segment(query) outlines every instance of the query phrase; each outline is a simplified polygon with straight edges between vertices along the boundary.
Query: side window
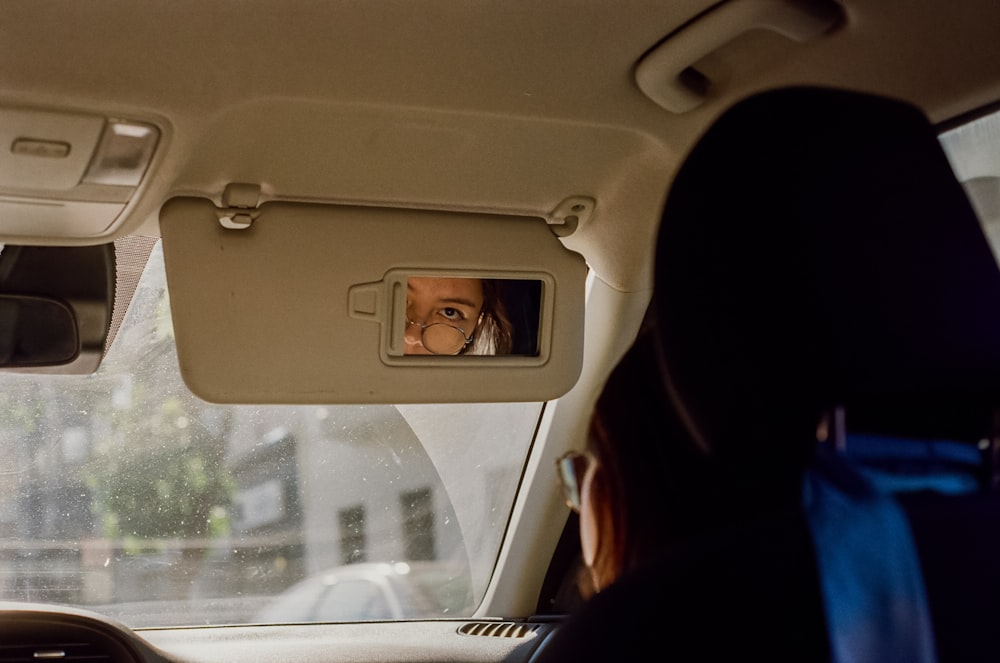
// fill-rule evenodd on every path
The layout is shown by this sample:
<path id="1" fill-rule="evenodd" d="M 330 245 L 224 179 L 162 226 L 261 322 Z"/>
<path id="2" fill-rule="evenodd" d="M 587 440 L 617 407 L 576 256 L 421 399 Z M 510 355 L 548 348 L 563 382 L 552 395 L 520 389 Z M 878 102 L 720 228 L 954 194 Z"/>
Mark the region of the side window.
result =
<path id="1" fill-rule="evenodd" d="M 400 502 L 403 515 L 402 523 L 406 560 L 432 560 L 436 558 L 434 529 L 433 493 L 429 487 L 417 490 L 405 492 L 400 495 Z"/>
<path id="2" fill-rule="evenodd" d="M 940 135 L 940 140 L 957 178 L 961 183 L 983 226 L 984 233 L 990 242 L 996 256 L 1000 256 L 1000 111 L 995 111 L 950 129 Z"/>
<path id="3" fill-rule="evenodd" d="M 356 506 L 339 511 L 339 522 L 341 557 L 343 564 L 348 564 L 366 561 L 367 555 L 366 551 L 365 516 L 364 506 Z"/>

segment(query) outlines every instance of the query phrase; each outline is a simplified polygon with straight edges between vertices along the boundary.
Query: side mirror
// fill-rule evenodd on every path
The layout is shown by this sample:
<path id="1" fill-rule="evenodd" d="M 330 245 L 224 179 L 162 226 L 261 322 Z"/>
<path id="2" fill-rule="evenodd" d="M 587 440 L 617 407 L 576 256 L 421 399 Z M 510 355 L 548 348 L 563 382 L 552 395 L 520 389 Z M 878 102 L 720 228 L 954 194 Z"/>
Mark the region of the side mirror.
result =
<path id="1" fill-rule="evenodd" d="M 62 365 L 72 362 L 80 354 L 80 342 L 75 315 L 69 305 L 57 299 L 26 295 L 12 295 L 0 294 L 0 367 L 29 367 Z"/>

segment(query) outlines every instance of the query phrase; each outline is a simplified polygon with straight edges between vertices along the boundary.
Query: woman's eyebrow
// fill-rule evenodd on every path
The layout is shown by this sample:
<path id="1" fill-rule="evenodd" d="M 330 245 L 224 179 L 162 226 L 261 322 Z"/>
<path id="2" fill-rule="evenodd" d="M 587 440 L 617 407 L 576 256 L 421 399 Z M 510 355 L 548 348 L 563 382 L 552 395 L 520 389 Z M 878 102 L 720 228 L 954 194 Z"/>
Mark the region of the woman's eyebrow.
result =
<path id="1" fill-rule="evenodd" d="M 444 304 L 457 304 L 464 305 L 468 307 L 473 309 L 477 308 L 477 304 L 470 300 L 462 298 L 454 297 L 448 298 L 439 298 L 437 303 Z"/>

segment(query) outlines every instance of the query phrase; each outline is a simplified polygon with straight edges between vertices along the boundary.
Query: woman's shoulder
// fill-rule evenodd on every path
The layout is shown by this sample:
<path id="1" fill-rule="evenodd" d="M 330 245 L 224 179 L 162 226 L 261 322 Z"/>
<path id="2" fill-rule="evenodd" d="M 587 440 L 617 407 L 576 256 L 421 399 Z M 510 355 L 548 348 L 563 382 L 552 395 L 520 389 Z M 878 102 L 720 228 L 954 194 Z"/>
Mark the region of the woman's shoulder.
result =
<path id="1" fill-rule="evenodd" d="M 625 576 L 588 600 L 561 626 L 540 651 L 536 663 L 618 660 L 629 651 L 647 651 L 660 660 L 690 660 L 695 653 L 698 660 L 739 660 L 752 653 L 766 654 L 769 661 L 828 661 L 828 640 L 810 538 L 803 522 L 777 523 L 773 530 L 731 531 L 698 537 L 678 545 L 638 571 Z"/>

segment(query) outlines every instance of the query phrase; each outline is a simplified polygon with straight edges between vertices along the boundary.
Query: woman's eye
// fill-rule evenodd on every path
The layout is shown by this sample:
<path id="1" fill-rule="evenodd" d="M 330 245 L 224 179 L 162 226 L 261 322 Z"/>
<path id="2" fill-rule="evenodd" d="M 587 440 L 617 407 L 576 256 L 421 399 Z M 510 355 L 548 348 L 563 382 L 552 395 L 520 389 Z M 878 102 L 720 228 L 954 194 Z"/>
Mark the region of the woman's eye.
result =
<path id="1" fill-rule="evenodd" d="M 446 307 L 440 311 L 440 315 L 451 321 L 459 321 L 464 319 L 465 317 L 460 310 L 450 307 Z"/>

